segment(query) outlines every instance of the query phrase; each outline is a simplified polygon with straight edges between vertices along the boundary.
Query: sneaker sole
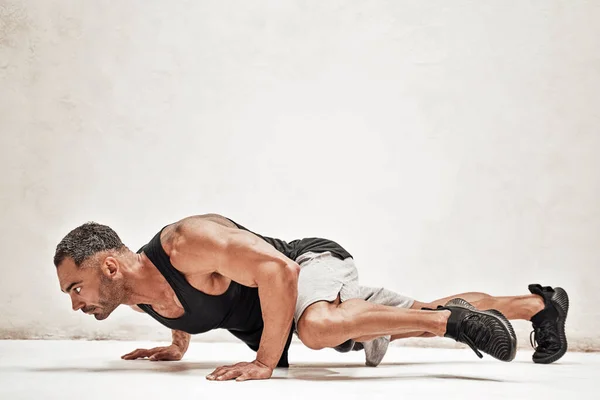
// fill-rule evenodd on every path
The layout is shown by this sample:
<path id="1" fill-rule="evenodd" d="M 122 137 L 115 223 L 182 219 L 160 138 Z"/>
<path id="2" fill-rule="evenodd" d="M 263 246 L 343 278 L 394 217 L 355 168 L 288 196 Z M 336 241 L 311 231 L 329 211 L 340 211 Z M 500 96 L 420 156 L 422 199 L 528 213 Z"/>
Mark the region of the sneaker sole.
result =
<path id="1" fill-rule="evenodd" d="M 496 322 L 493 328 L 494 334 L 491 345 L 488 351 L 481 350 L 493 357 L 501 361 L 508 362 L 512 361 L 516 357 L 517 340 L 514 330 L 508 319 L 502 313 L 497 310 L 480 310 L 463 299 L 457 298 L 448 302 L 445 306 L 452 306 L 465 308 L 470 310 L 475 313 L 493 317 Z"/>
<path id="2" fill-rule="evenodd" d="M 533 359 L 534 363 L 547 364 L 553 363 L 562 357 L 567 352 L 568 346 L 565 330 L 565 325 L 569 307 L 569 299 L 568 295 L 564 289 L 557 286 L 551 300 L 554 305 L 555 305 L 559 315 L 558 317 L 559 335 L 561 344 L 561 348 L 558 352 L 543 358 L 535 358 L 535 352 Z"/>

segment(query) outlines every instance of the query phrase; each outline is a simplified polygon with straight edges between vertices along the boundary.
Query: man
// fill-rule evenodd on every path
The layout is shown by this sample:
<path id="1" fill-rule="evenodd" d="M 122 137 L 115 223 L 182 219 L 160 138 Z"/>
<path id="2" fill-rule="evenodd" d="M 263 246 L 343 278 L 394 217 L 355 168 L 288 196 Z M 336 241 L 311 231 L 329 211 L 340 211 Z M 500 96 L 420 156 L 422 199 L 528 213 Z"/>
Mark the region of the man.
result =
<path id="1" fill-rule="evenodd" d="M 97 320 L 106 319 L 119 304 L 126 304 L 147 314 L 173 330 L 173 345 L 147 350 L 139 349 L 122 357 L 128 359 L 148 357 L 152 360 L 178 360 L 184 355 L 191 335 L 219 328 L 226 329 L 257 352 L 255 360 L 218 368 L 206 377 L 211 380 L 228 380 L 269 379 L 275 366 L 288 366 L 287 352 L 294 330 L 305 345 L 313 349 L 336 347 L 347 350 L 386 336 L 394 340 L 398 338 L 444 336 L 469 345 L 480 358 L 483 351 L 502 361 L 512 361 L 516 351 L 516 337 L 508 319 L 532 320 L 538 346 L 533 357 L 534 362 L 549 363 L 558 360 L 567 350 L 564 326 L 568 309 L 568 297 L 563 289 L 530 285 L 530 296 L 495 297 L 482 293 L 465 293 L 425 303 L 380 290 L 359 287 L 356 268 L 352 256 L 336 242 L 320 238 L 307 238 L 288 242 L 259 235 L 220 215 L 207 214 L 187 218 L 166 226 L 136 253 L 129 250 L 110 227 L 94 223 L 85 224 L 68 233 L 57 247 L 54 259 L 61 289 L 71 297 L 73 309 L 94 315 Z M 379 298 L 379 302 L 397 303 L 395 307 L 365 300 Z"/>

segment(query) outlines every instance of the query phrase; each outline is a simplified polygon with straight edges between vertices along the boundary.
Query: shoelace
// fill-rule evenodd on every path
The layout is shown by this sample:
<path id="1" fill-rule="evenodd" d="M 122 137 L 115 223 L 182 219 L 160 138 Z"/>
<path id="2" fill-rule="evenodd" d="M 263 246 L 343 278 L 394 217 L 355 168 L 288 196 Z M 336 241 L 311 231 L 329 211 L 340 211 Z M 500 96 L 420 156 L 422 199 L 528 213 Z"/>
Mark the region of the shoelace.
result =
<path id="1" fill-rule="evenodd" d="M 474 343 L 469 337 L 462 334 L 460 334 L 458 339 L 460 339 L 459 341 L 468 345 L 475 353 L 480 359 L 484 357 L 483 356 L 481 352 L 477 349 Z"/>
<path id="2" fill-rule="evenodd" d="M 532 346 L 536 351 L 541 350 L 552 350 L 560 348 L 560 338 L 555 326 L 552 321 L 544 321 L 538 326 L 534 326 L 534 330 L 530 334 L 530 342 Z"/>
<path id="3" fill-rule="evenodd" d="M 463 320 L 461 325 L 458 330 L 458 334 L 456 340 L 463 343 L 467 344 L 475 353 L 480 359 L 483 358 L 482 353 L 476 348 L 475 342 L 482 339 L 488 333 L 487 328 L 480 320 L 478 315 L 472 314 L 474 315 L 469 315 Z M 442 306 L 437 306 L 437 309 L 422 307 L 422 310 L 430 310 L 428 311 L 448 309 Z M 475 341 L 473 341 L 468 335 L 464 333 L 463 329 L 468 330 L 468 333 L 475 333 Z M 468 324 L 468 328 L 462 328 L 466 322 L 476 322 L 473 324 Z"/>
<path id="4" fill-rule="evenodd" d="M 472 349 L 479 358 L 483 358 L 482 354 L 476 347 L 475 343 L 487 342 L 491 336 L 488 328 L 480 319 L 480 315 L 473 314 L 465 317 L 460 326 L 457 339 L 466 344 Z"/>

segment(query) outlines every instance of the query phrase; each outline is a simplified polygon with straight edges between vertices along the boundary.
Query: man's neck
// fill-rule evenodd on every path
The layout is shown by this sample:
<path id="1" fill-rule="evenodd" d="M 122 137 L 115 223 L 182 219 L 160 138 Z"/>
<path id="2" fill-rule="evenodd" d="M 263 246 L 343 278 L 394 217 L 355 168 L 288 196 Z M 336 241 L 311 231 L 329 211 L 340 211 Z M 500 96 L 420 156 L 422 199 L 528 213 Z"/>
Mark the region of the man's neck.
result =
<path id="1" fill-rule="evenodd" d="M 150 261 L 147 257 L 142 254 L 135 254 L 135 259 L 124 272 L 129 283 L 128 287 L 129 296 L 124 304 L 129 305 L 145 304 L 158 305 L 171 302 L 172 289 L 164 277 Z"/>

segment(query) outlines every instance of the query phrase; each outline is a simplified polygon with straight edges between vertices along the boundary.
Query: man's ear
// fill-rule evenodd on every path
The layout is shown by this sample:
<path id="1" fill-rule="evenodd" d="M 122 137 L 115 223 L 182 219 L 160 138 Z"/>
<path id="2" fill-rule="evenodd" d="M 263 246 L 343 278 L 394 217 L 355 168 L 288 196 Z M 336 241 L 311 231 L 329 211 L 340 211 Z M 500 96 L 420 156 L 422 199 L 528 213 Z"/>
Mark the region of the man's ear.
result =
<path id="1" fill-rule="evenodd" d="M 110 278 L 114 278 L 117 274 L 119 269 L 119 265 L 117 259 L 111 256 L 107 256 L 104 260 L 104 261 L 101 267 L 102 272 L 106 277 Z"/>

